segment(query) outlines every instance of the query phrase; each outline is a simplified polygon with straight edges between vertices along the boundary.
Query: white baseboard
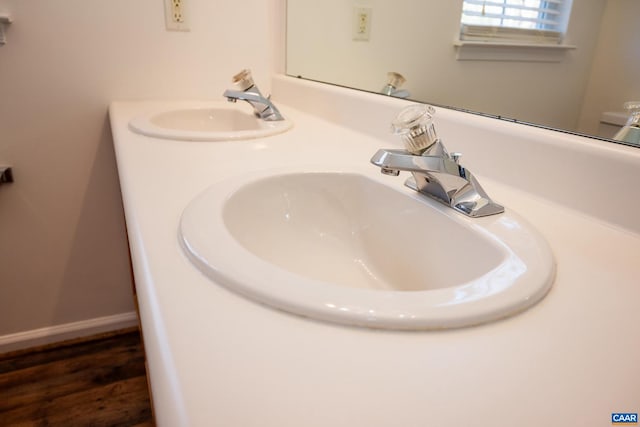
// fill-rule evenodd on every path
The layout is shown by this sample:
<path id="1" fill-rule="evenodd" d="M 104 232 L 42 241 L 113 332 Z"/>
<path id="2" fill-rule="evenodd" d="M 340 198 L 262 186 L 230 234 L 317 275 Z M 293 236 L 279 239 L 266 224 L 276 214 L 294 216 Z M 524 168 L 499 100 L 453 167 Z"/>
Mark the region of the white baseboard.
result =
<path id="1" fill-rule="evenodd" d="M 0 337 L 0 354 L 11 351 L 49 344 L 77 338 L 86 337 L 97 334 L 135 326 L 137 326 L 138 322 L 136 311 L 114 315 L 59 325 L 6 335 Z"/>

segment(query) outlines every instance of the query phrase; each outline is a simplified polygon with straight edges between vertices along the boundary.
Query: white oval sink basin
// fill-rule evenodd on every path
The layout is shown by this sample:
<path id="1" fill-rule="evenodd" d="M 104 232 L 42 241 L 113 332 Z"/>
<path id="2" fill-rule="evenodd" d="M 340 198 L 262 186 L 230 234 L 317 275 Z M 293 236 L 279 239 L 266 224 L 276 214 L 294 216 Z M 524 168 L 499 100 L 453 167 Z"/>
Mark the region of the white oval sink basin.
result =
<path id="1" fill-rule="evenodd" d="M 287 119 L 279 121 L 265 121 L 255 116 L 251 107 L 242 103 L 233 104 L 224 102 L 200 104 L 172 109 L 161 109 L 153 111 L 132 119 L 129 124 L 129 128 L 136 133 L 157 138 L 193 141 L 218 141 L 260 138 L 285 132 L 292 127 L 292 122 Z"/>
<path id="2" fill-rule="evenodd" d="M 205 274 L 216 282 L 252 299 L 296 314 L 340 323 L 378 328 L 407 329 L 432 329 L 468 326 L 506 317 L 523 310 L 539 301 L 550 290 L 556 266 L 546 241 L 528 224 L 512 212 L 478 219 L 471 219 L 407 189 L 388 186 L 366 175 L 334 172 L 290 173 L 262 172 L 213 185 L 188 205 L 183 214 L 180 225 L 181 241 L 189 258 Z"/>

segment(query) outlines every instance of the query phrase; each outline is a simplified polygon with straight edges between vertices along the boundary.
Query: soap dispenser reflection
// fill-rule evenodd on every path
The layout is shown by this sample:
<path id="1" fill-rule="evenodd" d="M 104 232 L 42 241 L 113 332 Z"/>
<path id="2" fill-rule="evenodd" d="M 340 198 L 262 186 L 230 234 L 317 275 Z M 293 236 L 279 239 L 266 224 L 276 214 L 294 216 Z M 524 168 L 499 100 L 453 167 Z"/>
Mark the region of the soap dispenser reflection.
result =
<path id="1" fill-rule="evenodd" d="M 630 117 L 624 127 L 614 135 L 613 139 L 629 143 L 640 146 L 640 101 L 631 101 L 624 104 L 625 109 L 630 113 Z"/>

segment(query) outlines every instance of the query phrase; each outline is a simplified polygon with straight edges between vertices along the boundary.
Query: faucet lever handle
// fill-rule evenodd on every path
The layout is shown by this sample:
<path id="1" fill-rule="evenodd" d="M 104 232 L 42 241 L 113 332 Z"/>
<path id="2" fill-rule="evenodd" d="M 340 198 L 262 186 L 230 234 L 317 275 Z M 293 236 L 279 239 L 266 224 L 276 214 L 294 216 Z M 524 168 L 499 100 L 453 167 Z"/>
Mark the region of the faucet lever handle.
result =
<path id="1" fill-rule="evenodd" d="M 433 106 L 422 104 L 415 104 L 404 108 L 396 117 L 392 123 L 391 127 L 394 134 L 401 136 L 406 149 L 412 154 L 416 155 L 420 155 L 436 143 L 437 139 L 437 135 L 433 123 L 433 117 L 435 110 Z"/>
<path id="2" fill-rule="evenodd" d="M 245 91 L 253 86 L 254 86 L 254 82 L 250 69 L 244 69 L 233 76 L 232 81 L 241 91 Z"/>

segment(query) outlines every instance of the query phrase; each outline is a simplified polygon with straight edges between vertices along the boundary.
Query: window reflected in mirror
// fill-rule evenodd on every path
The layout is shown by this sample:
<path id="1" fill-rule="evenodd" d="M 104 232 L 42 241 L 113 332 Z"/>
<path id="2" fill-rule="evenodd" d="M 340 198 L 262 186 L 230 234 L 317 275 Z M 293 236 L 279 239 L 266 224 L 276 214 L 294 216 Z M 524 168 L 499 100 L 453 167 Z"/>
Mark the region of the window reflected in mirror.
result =
<path id="1" fill-rule="evenodd" d="M 435 0 L 323 0 L 287 0 L 287 74 L 377 93 L 387 96 L 405 95 L 412 100 L 476 112 L 603 138 L 611 138 L 624 126 L 629 116 L 624 107 L 625 103 L 640 98 L 640 54 L 640 26 L 636 23 L 640 12 L 640 0 L 556 0 L 552 2 L 536 0 L 461 0 L 446 2 Z M 478 25 L 464 22 L 463 9 L 472 5 L 479 15 L 503 15 L 500 22 L 506 22 L 508 14 L 529 25 L 516 41 L 470 39 L 461 32 L 465 25 Z M 356 37 L 363 24 L 361 18 L 364 9 L 366 37 Z M 389 72 L 402 76 L 402 84 L 394 87 L 400 80 L 389 78 Z M 552 5 L 558 8 L 556 14 L 546 8 Z M 537 21 L 555 21 L 545 27 Z M 539 40 L 526 39 L 537 32 Z"/>

